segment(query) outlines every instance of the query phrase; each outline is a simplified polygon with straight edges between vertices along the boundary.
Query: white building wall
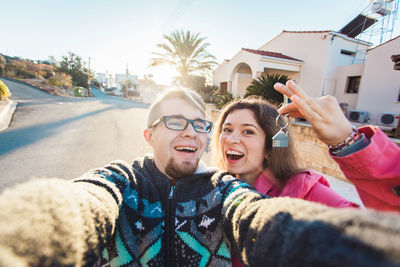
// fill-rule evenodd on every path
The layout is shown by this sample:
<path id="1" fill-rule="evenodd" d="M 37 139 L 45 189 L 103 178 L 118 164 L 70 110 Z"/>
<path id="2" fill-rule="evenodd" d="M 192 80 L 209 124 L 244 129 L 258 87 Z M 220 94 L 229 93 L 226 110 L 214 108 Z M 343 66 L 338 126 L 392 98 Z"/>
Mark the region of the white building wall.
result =
<path id="1" fill-rule="evenodd" d="M 367 110 L 372 123 L 377 122 L 380 112 L 387 112 L 400 113 L 400 102 L 397 101 L 400 90 L 400 70 L 393 70 L 394 63 L 391 59 L 391 56 L 395 54 L 400 54 L 400 35 L 398 37 L 382 45 L 368 51 L 368 55 L 365 65 L 364 71 L 359 90 L 357 109 L 362 110 Z"/>
<path id="2" fill-rule="evenodd" d="M 330 88 L 326 88 L 332 85 L 331 81 L 336 79 L 337 73 L 336 74 L 337 68 L 341 66 L 352 65 L 354 56 L 342 54 L 340 50 L 345 50 L 355 52 L 358 50 L 366 50 L 367 46 L 361 43 L 357 44 L 356 42 L 345 39 L 340 36 L 334 35 L 330 35 L 326 37 L 329 38 L 329 43 L 326 51 L 326 60 L 325 69 L 323 75 L 324 78 L 323 83 L 323 94 L 330 91 Z M 351 102 L 355 106 L 357 99 L 352 96 L 350 101 L 348 96 L 346 99 Z M 341 91 L 343 87 L 338 87 L 337 91 Z M 350 66 L 349 70 L 354 72 Z M 339 85 L 338 80 L 335 85 Z M 362 69 L 361 67 L 361 73 L 359 74 L 361 77 Z M 359 76 L 357 75 L 348 75 L 351 76 Z M 355 69 L 360 69 L 356 67 Z M 334 87 L 334 92 L 336 89 Z"/>
<path id="3" fill-rule="evenodd" d="M 246 89 L 250 84 L 253 79 L 252 74 L 238 73 L 235 75 L 235 79 L 237 91 L 234 95 L 242 97 L 245 95 L 246 91 Z"/>
<path id="4" fill-rule="evenodd" d="M 227 82 L 228 72 L 229 60 L 224 60 L 213 72 L 213 85 L 220 86 L 220 82 Z"/>
<path id="5" fill-rule="evenodd" d="M 327 37 L 323 37 L 328 33 L 286 33 L 284 32 L 279 35 L 258 49 L 273 52 L 277 52 L 303 61 L 304 63 L 301 68 L 301 72 L 297 81 L 297 82 L 310 96 L 322 96 L 323 77 L 326 61 L 326 52 L 329 42 Z"/>
<path id="6" fill-rule="evenodd" d="M 356 109 L 359 94 L 355 93 L 346 93 L 346 89 L 348 80 L 348 77 L 355 76 L 362 76 L 362 80 L 363 77 L 364 64 L 352 64 L 354 65 L 341 66 L 337 67 L 336 72 L 336 78 L 335 76 L 336 84 L 335 89 L 333 94 L 337 99 L 339 103 L 344 103 L 348 104 L 349 110 Z"/>
<path id="7" fill-rule="evenodd" d="M 237 70 L 238 66 L 242 63 L 249 65 L 253 78 L 256 78 L 259 65 L 258 63 L 261 57 L 260 55 L 254 54 L 241 50 L 230 60 L 220 65 L 215 69 L 214 74 L 213 84 L 219 86 L 220 82 L 226 82 L 232 80 L 233 82 L 234 75 Z"/>
<path id="8" fill-rule="evenodd" d="M 329 94 L 335 90 L 336 82 L 335 83 L 336 69 L 339 66 L 352 64 L 353 57 L 341 54 L 342 49 L 355 52 L 357 50 L 366 49 L 366 45 L 362 44 L 357 45 L 354 41 L 343 38 L 339 35 L 336 35 L 329 32 L 317 32 L 289 33 L 283 32 L 272 40 L 261 47 L 260 50 L 263 50 L 281 53 L 304 61 L 301 71 L 297 81 L 300 86 L 311 96 L 319 96 Z"/>

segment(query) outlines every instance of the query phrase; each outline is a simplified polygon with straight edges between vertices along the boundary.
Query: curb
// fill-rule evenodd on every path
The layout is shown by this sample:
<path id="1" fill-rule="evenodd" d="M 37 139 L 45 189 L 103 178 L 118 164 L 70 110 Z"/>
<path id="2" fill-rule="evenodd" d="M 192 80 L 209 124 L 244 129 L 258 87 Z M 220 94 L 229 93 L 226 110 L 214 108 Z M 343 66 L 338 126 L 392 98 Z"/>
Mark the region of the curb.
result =
<path id="1" fill-rule="evenodd" d="M 16 108 L 17 104 L 17 103 L 11 100 L 8 101 L 8 102 L 2 110 L 0 108 L 0 132 L 8 128 L 9 125 L 11 121 L 12 116 Z"/>

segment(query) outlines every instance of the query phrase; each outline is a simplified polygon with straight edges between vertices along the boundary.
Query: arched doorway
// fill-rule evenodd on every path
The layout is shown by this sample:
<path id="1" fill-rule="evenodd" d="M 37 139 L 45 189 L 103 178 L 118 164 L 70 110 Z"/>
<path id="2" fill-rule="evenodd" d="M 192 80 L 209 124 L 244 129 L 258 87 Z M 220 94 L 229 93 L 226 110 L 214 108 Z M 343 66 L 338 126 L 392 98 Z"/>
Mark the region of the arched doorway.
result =
<path id="1" fill-rule="evenodd" d="M 241 62 L 234 67 L 232 71 L 230 79 L 231 83 L 230 91 L 234 97 L 238 96 L 242 97 L 246 94 L 246 89 L 250 84 L 253 79 L 252 71 L 250 66 L 247 63 Z"/>

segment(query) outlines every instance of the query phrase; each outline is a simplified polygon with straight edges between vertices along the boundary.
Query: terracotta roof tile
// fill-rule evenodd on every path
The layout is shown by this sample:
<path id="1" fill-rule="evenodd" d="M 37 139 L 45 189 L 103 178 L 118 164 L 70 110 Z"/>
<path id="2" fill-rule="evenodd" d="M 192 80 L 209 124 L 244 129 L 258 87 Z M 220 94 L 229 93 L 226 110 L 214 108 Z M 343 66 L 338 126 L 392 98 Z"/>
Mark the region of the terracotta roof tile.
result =
<path id="1" fill-rule="evenodd" d="M 292 60 L 302 62 L 304 61 L 295 58 L 284 55 L 280 53 L 275 52 L 271 52 L 262 50 L 257 50 L 245 48 L 242 48 L 242 50 L 252 53 L 257 54 L 264 56 L 279 58 L 284 59 Z"/>

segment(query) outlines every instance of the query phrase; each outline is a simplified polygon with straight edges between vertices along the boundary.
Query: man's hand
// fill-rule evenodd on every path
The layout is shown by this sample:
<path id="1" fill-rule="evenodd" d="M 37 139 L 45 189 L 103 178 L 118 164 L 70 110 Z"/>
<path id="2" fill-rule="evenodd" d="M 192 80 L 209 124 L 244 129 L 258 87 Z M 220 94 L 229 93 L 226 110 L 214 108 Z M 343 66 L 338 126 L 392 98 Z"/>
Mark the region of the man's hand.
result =
<path id="1" fill-rule="evenodd" d="M 281 107 L 278 111 L 280 114 L 284 114 L 288 113 L 291 117 L 300 118 L 305 118 L 311 125 L 320 140 L 328 145 L 336 145 L 345 140 L 352 133 L 352 126 L 343 113 L 335 97 L 331 96 L 313 97 L 308 96 L 300 87 L 298 87 L 294 81 L 290 80 L 284 85 L 278 82 L 274 86 L 275 90 L 276 90 L 290 98 L 292 102 Z"/>

